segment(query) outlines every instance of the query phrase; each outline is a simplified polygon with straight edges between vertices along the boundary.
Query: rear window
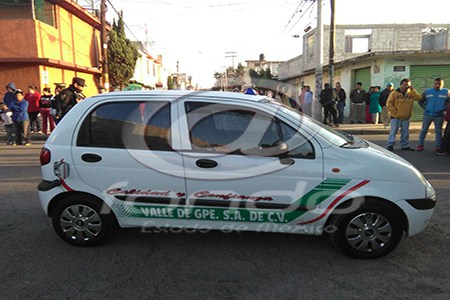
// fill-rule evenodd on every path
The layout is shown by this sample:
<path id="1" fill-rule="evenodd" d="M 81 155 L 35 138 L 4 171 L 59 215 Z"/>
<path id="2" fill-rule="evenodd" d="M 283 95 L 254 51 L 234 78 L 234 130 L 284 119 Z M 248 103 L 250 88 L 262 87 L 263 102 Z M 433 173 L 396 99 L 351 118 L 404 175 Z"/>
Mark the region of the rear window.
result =
<path id="1" fill-rule="evenodd" d="M 83 122 L 77 138 L 77 146 L 111 148 L 143 149 L 167 151 L 171 151 L 170 126 L 171 122 L 169 102 L 114 102 L 101 105 L 95 108 L 86 118 Z"/>

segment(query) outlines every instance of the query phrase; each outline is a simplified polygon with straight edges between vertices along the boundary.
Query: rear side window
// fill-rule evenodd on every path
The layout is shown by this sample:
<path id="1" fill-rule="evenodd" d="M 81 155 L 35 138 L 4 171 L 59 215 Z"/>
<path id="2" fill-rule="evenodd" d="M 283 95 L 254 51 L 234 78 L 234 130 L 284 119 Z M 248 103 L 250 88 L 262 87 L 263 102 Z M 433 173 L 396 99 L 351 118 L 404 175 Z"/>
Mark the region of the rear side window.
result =
<path id="1" fill-rule="evenodd" d="M 90 147 L 117 148 L 158 150 L 165 151 L 171 151 L 170 139 L 170 126 L 171 122 L 170 113 L 170 103 L 166 102 L 115 102 L 101 105 L 96 108 L 84 120 L 77 138 L 77 146 Z"/>

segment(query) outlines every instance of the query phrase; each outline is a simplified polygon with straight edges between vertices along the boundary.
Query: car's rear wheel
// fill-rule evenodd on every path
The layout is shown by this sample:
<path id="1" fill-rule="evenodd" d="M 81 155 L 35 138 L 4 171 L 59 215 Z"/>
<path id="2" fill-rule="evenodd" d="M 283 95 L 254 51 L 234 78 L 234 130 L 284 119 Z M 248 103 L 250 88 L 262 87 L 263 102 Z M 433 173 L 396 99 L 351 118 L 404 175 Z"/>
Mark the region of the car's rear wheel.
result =
<path id="1" fill-rule="evenodd" d="M 78 246 L 91 246 L 102 242 L 111 232 L 113 225 L 113 218 L 109 209 L 107 213 L 102 213 L 102 206 L 100 201 L 93 198 L 80 195 L 76 195 L 67 198 L 58 203 L 54 210 L 52 218 L 53 226 L 56 232 L 62 239 L 71 244 Z"/>
<path id="2" fill-rule="evenodd" d="M 334 229 L 329 235 L 332 240 L 339 250 L 350 257 L 367 259 L 381 257 L 391 252 L 398 244 L 402 237 L 403 229 L 398 217 L 391 207 L 381 202 L 365 202 L 355 211 L 344 214 L 333 216 L 331 224 Z"/>

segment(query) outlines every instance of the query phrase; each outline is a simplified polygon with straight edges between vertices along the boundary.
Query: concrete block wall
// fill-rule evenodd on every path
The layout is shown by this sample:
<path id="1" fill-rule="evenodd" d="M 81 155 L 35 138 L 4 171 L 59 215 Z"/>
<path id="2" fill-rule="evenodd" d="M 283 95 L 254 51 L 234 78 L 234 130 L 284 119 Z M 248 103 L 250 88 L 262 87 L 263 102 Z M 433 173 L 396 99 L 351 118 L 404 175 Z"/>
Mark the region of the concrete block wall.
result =
<path id="1" fill-rule="evenodd" d="M 338 25 L 336 28 L 335 49 L 334 57 L 335 63 L 357 57 L 367 54 L 367 52 L 361 53 L 349 53 L 345 52 L 345 31 L 348 29 L 372 29 L 370 41 L 370 52 L 412 51 L 421 51 L 422 43 L 423 30 L 429 27 L 440 28 L 448 28 L 447 33 L 447 38 L 450 42 L 450 24 L 426 24 L 420 23 L 418 24 L 371 24 L 349 25 Z M 281 80 L 294 77 L 302 74 L 307 70 L 315 69 L 316 60 L 314 56 L 305 56 L 306 51 L 304 46 L 304 53 L 288 61 L 280 66 L 279 79 Z M 329 25 L 325 25 L 323 32 L 323 57 L 324 65 L 328 65 L 329 51 Z M 303 44 L 305 45 L 306 41 L 304 36 Z"/>

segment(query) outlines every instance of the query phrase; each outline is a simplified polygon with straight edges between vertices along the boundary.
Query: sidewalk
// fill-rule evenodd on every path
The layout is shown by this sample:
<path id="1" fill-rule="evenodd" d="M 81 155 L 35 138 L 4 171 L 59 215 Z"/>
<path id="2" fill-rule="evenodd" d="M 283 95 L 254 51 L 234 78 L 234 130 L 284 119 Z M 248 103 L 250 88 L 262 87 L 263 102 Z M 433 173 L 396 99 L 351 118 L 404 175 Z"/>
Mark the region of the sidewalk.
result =
<path id="1" fill-rule="evenodd" d="M 385 134 L 389 134 L 389 130 L 385 129 L 383 124 L 340 124 L 340 127 L 335 129 L 344 131 L 351 134 L 360 135 L 370 135 Z M 416 134 L 420 133 L 422 122 L 411 122 L 409 130 L 410 134 Z M 434 125 L 432 124 L 429 129 L 427 133 L 434 133 Z"/>
<path id="2" fill-rule="evenodd" d="M 372 135 L 389 134 L 389 131 L 384 128 L 382 124 L 340 124 L 340 127 L 334 129 L 345 131 L 350 134 L 361 135 Z M 410 127 L 410 134 L 416 134 L 420 133 L 421 127 L 422 122 L 411 122 Z M 48 135 L 33 133 L 31 136 L 31 141 L 45 141 L 48 137 Z M 6 134 L 4 128 L 4 126 L 0 126 L 0 141 L 6 141 Z M 428 133 L 434 134 L 434 128 L 433 123 L 429 129 Z"/>

